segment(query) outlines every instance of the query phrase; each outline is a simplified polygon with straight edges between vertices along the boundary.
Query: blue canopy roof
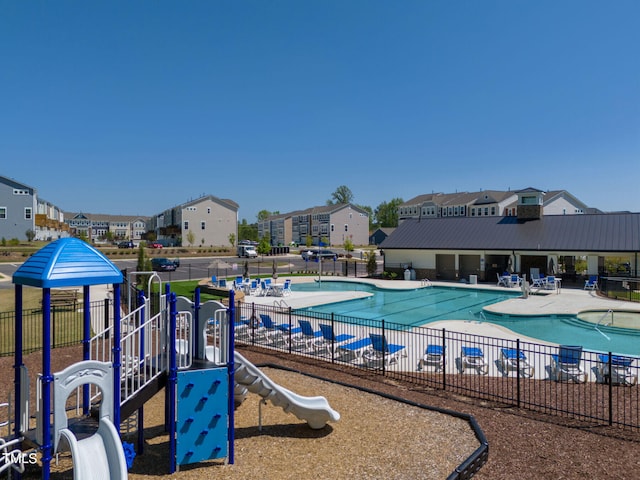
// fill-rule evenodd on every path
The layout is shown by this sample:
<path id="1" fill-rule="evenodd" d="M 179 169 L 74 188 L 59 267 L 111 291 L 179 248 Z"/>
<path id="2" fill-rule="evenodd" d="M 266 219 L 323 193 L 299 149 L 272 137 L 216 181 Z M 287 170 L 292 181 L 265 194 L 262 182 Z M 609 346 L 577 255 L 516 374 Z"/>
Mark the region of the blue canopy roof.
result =
<path id="1" fill-rule="evenodd" d="M 50 288 L 123 283 L 123 276 L 119 269 L 99 251 L 84 241 L 74 238 L 64 238 L 51 243 L 41 249 L 29 258 L 14 274 L 12 278 L 13 283 L 17 284 L 43 288 Z"/>

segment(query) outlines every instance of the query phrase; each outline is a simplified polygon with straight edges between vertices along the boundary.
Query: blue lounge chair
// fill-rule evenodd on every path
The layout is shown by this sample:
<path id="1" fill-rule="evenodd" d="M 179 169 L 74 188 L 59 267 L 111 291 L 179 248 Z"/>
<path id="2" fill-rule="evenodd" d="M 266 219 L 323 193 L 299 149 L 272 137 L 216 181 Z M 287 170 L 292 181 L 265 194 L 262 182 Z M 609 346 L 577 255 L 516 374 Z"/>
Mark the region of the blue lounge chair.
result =
<path id="1" fill-rule="evenodd" d="M 442 345 L 429 344 L 425 350 L 423 357 L 419 360 L 418 365 L 418 371 L 422 370 L 426 367 L 431 367 L 435 369 L 435 371 L 444 370 L 445 359 L 444 355 L 445 353 L 445 349 Z"/>
<path id="2" fill-rule="evenodd" d="M 267 336 L 270 341 L 275 343 L 280 342 L 285 340 L 283 336 L 284 333 L 288 333 L 289 329 L 289 324 L 286 323 L 276 324 L 268 314 L 259 314 L 261 321 L 262 325 L 266 331 Z"/>
<path id="3" fill-rule="evenodd" d="M 298 320 L 300 332 L 291 338 L 292 347 L 297 350 L 310 350 L 313 346 L 313 342 L 322 337 L 322 330 L 314 331 L 314 330 L 309 320 Z"/>
<path id="4" fill-rule="evenodd" d="M 339 357 L 341 361 L 351 361 L 362 360 L 364 352 L 365 352 L 371 348 L 372 342 L 370 337 L 365 337 L 367 338 L 362 338 L 353 342 L 346 343 L 338 346 L 336 352 Z"/>
<path id="5" fill-rule="evenodd" d="M 399 361 L 400 356 L 405 354 L 405 346 L 401 345 L 388 343 L 384 335 L 371 333 L 370 335 L 371 343 L 371 349 L 364 352 L 363 356 L 366 363 L 375 365 L 381 362 L 388 366 Z"/>
<path id="6" fill-rule="evenodd" d="M 331 355 L 335 352 L 338 346 L 356 337 L 350 334 L 342 334 L 336 335 L 331 324 L 319 324 L 322 334 L 322 338 L 315 342 L 314 343 L 314 347 L 318 353 Z"/>
<path id="7" fill-rule="evenodd" d="M 534 367 L 530 365 L 525 354 L 522 350 L 505 348 L 501 348 L 500 364 L 502 372 L 506 375 L 511 371 L 516 371 L 520 375 L 524 377 L 532 377 L 534 373 Z"/>
<path id="8" fill-rule="evenodd" d="M 484 375 L 488 374 L 488 365 L 484 357 L 482 349 L 477 347 L 471 347 L 463 346 L 461 349 L 461 373 L 464 373 L 465 369 L 469 367 L 475 369 L 480 374 Z"/>
<path id="9" fill-rule="evenodd" d="M 582 346 L 578 346 L 560 345 L 558 354 L 551 354 L 552 362 L 550 368 L 553 376 L 556 381 L 561 381 L 565 380 L 577 383 L 584 383 L 587 379 L 587 374 L 580 368 L 582 351 Z"/>

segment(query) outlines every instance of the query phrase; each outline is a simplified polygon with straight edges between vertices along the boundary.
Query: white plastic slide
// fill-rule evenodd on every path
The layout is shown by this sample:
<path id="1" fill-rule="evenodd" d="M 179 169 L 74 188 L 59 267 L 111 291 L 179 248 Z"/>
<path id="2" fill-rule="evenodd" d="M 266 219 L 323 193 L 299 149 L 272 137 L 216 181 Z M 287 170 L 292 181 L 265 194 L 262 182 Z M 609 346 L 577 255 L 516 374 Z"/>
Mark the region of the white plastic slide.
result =
<path id="1" fill-rule="evenodd" d="M 80 440 L 68 429 L 60 429 L 60 435 L 68 444 L 72 455 L 74 476 L 74 480 L 122 480 L 128 478 L 126 461 L 120 438 L 112 422 L 106 418 L 101 418 L 97 432 L 87 438 Z"/>
<path id="2" fill-rule="evenodd" d="M 326 398 L 321 396 L 313 397 L 307 397 L 299 395 L 277 384 L 252 363 L 236 351 L 234 356 L 235 364 L 235 377 L 236 387 L 241 386 L 253 393 L 257 394 L 266 400 L 270 400 L 273 405 L 283 408 L 285 412 L 293 414 L 301 420 L 305 420 L 312 429 L 322 429 L 329 421 L 336 422 L 340 419 L 340 414 L 331 408 Z M 206 350 L 207 359 L 212 360 L 215 354 L 213 347 L 208 346 Z"/>

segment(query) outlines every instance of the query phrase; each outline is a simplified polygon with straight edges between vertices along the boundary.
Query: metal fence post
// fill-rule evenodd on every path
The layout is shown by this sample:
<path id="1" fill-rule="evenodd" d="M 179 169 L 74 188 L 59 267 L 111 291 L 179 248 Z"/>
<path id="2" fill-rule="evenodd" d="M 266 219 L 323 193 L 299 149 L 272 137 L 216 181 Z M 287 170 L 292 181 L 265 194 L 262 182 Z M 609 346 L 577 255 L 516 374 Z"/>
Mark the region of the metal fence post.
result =
<path id="1" fill-rule="evenodd" d="M 516 377 L 516 403 L 518 408 L 520 408 L 521 398 L 521 391 L 520 358 L 520 351 L 521 347 L 519 337 L 516 340 L 516 372 L 517 370 Z"/>
<path id="2" fill-rule="evenodd" d="M 109 332 L 108 330 L 110 321 L 109 320 L 109 302 L 110 304 L 109 298 L 105 298 L 104 301 L 103 309 L 104 313 L 104 336 L 105 338 L 109 338 Z"/>
<path id="3" fill-rule="evenodd" d="M 608 414 L 609 414 L 608 422 L 610 427 L 613 423 L 613 390 L 612 367 L 612 352 L 609 351 L 608 354 L 607 369 L 609 382 L 608 383 L 609 410 Z"/>
<path id="4" fill-rule="evenodd" d="M 446 370 L 447 366 L 446 355 L 446 331 L 444 327 L 442 330 L 442 343 L 443 359 L 442 380 L 443 390 L 446 390 L 447 383 L 446 378 Z"/>
<path id="5" fill-rule="evenodd" d="M 385 329 L 385 320 L 383 319 L 381 320 L 382 328 L 382 334 L 383 342 L 384 342 L 382 346 L 383 351 L 382 352 L 382 373 L 384 377 L 386 369 L 386 363 L 385 359 L 387 352 L 388 345 L 386 340 Z"/>
<path id="6" fill-rule="evenodd" d="M 51 320 L 52 324 L 51 325 L 51 345 L 54 349 L 55 348 L 56 342 L 56 324 L 57 310 L 55 305 L 51 306 L 52 315 Z"/>

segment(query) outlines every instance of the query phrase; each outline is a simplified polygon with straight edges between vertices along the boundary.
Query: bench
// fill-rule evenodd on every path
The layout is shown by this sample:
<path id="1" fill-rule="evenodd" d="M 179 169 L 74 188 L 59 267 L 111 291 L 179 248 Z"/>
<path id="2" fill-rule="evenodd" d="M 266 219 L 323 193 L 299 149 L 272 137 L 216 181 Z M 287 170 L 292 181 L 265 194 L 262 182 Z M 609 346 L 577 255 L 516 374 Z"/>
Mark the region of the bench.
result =
<path id="1" fill-rule="evenodd" d="M 68 290 L 51 290 L 50 295 L 50 305 L 53 307 L 72 307 L 73 309 L 77 309 L 78 295 L 78 290 L 66 289 Z"/>

